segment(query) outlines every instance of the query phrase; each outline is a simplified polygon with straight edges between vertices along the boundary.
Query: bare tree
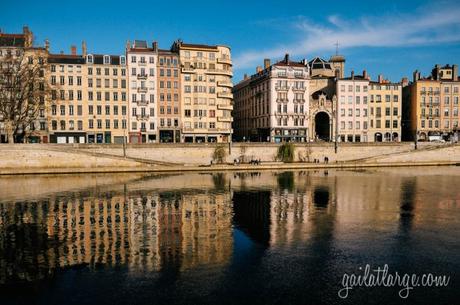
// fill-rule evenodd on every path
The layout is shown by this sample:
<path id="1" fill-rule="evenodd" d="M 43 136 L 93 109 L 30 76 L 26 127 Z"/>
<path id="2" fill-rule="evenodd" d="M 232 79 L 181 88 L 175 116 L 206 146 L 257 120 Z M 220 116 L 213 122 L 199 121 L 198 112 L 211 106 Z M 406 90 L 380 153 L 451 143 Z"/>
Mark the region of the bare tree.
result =
<path id="1" fill-rule="evenodd" d="M 45 112 L 45 100 L 46 96 L 49 92 L 49 87 L 46 76 L 47 67 L 46 60 L 46 56 L 39 50 L 31 48 L 32 49 L 21 49 L 18 53 L 11 52 L 5 56 L 0 57 L 0 121 L 3 122 L 5 132 L 9 143 L 14 143 L 21 139 L 25 139 L 36 132 L 36 126 L 37 119 L 41 111 Z"/>

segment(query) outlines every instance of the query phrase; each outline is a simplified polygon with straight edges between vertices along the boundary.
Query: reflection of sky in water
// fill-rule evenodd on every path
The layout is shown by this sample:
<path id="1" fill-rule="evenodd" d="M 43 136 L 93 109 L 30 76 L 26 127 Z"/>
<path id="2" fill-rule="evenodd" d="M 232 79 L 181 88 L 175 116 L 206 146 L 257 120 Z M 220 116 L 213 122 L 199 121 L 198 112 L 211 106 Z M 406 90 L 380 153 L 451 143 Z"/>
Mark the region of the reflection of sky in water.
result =
<path id="1" fill-rule="evenodd" d="M 460 208 L 460 190 L 451 187 L 460 183 L 460 173 L 457 168 L 431 168 L 430 172 L 414 169 L 352 172 L 348 171 L 283 172 L 196 174 L 149 176 L 134 175 L 68 176 L 64 179 L 51 176 L 0 179 L 4 192 L 0 194 L 0 287 L 5 303 L 80 304 L 87 300 L 102 304 L 159 302 L 175 304 L 294 303 L 337 303 L 336 295 L 343 273 L 357 272 L 357 268 L 368 263 L 376 267 L 387 263 L 392 271 L 415 273 L 457 274 L 460 269 L 460 245 L 458 238 Z M 377 304 L 383 301 L 398 305 L 397 294 L 391 289 L 358 289 L 347 302 Z M 414 302 L 434 301 L 438 304 L 449 304 L 459 289 L 454 285 L 445 290 L 416 289 L 411 297 Z M 35 287 L 30 295 L 24 296 L 21 291 Z M 10 189 L 22 183 L 21 193 Z"/>

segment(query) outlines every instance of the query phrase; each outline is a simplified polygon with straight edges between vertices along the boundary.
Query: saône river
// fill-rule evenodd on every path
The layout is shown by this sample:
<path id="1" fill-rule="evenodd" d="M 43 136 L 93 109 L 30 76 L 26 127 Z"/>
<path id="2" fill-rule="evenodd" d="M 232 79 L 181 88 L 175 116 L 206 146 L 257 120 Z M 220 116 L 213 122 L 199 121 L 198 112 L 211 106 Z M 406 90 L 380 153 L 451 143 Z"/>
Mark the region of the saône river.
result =
<path id="1" fill-rule="evenodd" d="M 0 304 L 322 304 L 460 304 L 460 167 L 421 167 L 399 169 L 290 171 L 230 172 L 149 175 L 141 174 L 12 176 L 0 176 Z M 363 275 L 366 264 L 372 269 L 388 267 L 388 274 L 445 275 L 451 279 L 446 287 L 412 287 L 407 299 L 400 298 L 400 286 L 360 286 L 349 289 L 347 298 L 341 298 L 338 293 L 344 286 L 344 275 Z"/>

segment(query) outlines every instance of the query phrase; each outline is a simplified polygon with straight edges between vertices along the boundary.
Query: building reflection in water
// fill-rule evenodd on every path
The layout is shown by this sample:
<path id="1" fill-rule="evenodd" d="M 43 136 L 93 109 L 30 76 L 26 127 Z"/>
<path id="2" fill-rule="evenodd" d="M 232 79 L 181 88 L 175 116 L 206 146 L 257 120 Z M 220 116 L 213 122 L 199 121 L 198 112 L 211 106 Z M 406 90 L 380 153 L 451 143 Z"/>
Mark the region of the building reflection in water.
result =
<path id="1" fill-rule="evenodd" d="M 183 270 L 203 264 L 225 265 L 229 261 L 232 251 L 231 202 L 229 193 L 209 193 L 205 191 L 191 193 L 171 192 L 155 192 L 149 191 L 126 195 L 113 195 L 109 193 L 96 193 L 88 197 L 78 193 L 71 193 L 64 196 L 57 196 L 41 202 L 8 202 L 0 203 L 0 283 L 12 283 L 18 281 L 31 281 L 44 278 L 53 274 L 56 269 L 84 265 L 94 267 L 99 264 L 107 266 L 125 265 L 133 275 L 139 272 L 156 271 L 165 266 L 173 266 Z"/>

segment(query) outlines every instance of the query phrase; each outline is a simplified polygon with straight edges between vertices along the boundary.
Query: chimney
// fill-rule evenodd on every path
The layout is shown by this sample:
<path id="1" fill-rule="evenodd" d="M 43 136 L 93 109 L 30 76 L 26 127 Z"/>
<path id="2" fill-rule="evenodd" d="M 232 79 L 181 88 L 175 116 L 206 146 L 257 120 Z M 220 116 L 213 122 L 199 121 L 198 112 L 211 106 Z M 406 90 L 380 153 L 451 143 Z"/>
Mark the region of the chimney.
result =
<path id="1" fill-rule="evenodd" d="M 60 54 L 61 55 L 65 54 L 64 53 L 61 49 Z"/>
<path id="2" fill-rule="evenodd" d="M 244 76 L 244 80 L 247 80 L 248 78 L 248 76 L 245 72 Z"/>
<path id="3" fill-rule="evenodd" d="M 284 60 L 287 65 L 289 62 L 289 54 L 287 53 L 286 52 Z"/>
<path id="4" fill-rule="evenodd" d="M 264 69 L 266 69 L 270 67 L 270 59 L 266 59 L 268 58 L 264 59 Z"/>
<path id="5" fill-rule="evenodd" d="M 403 77 L 401 81 L 402 87 L 404 87 L 408 86 L 409 82 L 409 81 L 407 77 Z"/>
<path id="6" fill-rule="evenodd" d="M 30 31 L 28 26 L 23 26 L 23 33 L 25 37 L 25 47 L 32 47 L 33 43 L 33 35 L 31 31 Z"/>
<path id="7" fill-rule="evenodd" d="M 85 58 L 87 54 L 87 46 L 85 41 L 82 41 L 82 54 Z"/>
<path id="8" fill-rule="evenodd" d="M 419 70 L 415 70 L 413 73 L 413 81 L 414 83 L 419 80 L 419 75 L 420 75 L 418 71 Z"/>
<path id="9" fill-rule="evenodd" d="M 155 53 L 156 52 L 158 51 L 158 41 L 157 43 L 156 41 L 152 43 L 152 47 Z"/>
<path id="10" fill-rule="evenodd" d="M 383 83 L 384 81 L 383 76 L 384 75 L 380 74 L 378 76 L 378 83 Z"/>
<path id="11" fill-rule="evenodd" d="M 458 74 L 458 65 L 456 64 L 455 63 L 452 67 L 452 80 L 456 81 L 457 80 L 459 75 Z"/>
<path id="12" fill-rule="evenodd" d="M 49 52 L 50 44 L 48 39 L 46 39 L 45 42 L 45 48 L 47 52 Z"/>
<path id="13" fill-rule="evenodd" d="M 368 79 L 368 75 L 366 70 L 363 70 L 363 77 L 364 79 Z"/>
<path id="14" fill-rule="evenodd" d="M 256 69 L 256 73 L 260 73 L 262 71 L 262 67 L 261 66 L 257 66 Z"/>
<path id="15" fill-rule="evenodd" d="M 71 55 L 76 55 L 77 54 L 77 50 L 75 45 L 72 45 L 71 48 Z"/>
<path id="16" fill-rule="evenodd" d="M 351 79 L 354 80 L 354 70 L 352 70 L 351 73 Z"/>

